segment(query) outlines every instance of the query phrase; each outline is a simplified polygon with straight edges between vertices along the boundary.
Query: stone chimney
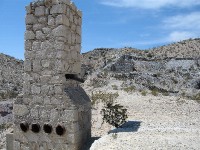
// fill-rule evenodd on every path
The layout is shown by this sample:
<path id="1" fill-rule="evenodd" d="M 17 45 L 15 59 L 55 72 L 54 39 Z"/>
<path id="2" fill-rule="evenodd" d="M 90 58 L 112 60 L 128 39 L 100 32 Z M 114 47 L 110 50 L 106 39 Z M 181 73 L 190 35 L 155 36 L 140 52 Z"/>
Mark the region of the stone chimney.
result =
<path id="1" fill-rule="evenodd" d="M 14 150 L 80 150 L 91 136 L 91 104 L 89 98 L 83 89 L 78 85 L 82 80 L 77 77 L 81 70 L 80 54 L 81 44 L 81 34 L 82 14 L 70 0 L 40 0 L 30 4 L 26 9 L 27 14 L 26 19 L 25 46 L 24 77 L 23 94 L 16 99 L 14 105 Z"/>

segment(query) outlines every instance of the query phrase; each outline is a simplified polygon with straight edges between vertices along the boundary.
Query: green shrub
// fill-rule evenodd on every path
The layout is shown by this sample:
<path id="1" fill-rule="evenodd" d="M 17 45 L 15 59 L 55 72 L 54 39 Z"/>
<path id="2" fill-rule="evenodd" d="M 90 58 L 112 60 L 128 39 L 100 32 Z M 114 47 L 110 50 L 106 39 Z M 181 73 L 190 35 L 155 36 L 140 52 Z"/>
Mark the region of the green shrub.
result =
<path id="1" fill-rule="evenodd" d="M 151 93 L 152 95 L 157 96 L 158 96 L 158 90 L 154 89 L 151 91 Z"/>
<path id="2" fill-rule="evenodd" d="M 127 109 L 125 109 L 122 105 L 118 104 L 113 105 L 113 101 L 108 101 L 102 110 L 103 120 L 104 121 L 105 121 L 111 125 L 116 127 L 117 128 L 124 124 L 125 123 L 127 118 L 128 118 L 127 113 Z"/>
<path id="3" fill-rule="evenodd" d="M 91 99 L 92 101 L 92 105 L 93 105 L 100 101 L 106 103 L 108 101 L 112 101 L 113 103 L 114 99 L 115 99 L 120 95 L 116 92 L 117 93 L 105 93 L 101 91 L 99 91 L 95 93 L 92 93 Z"/>
<path id="4" fill-rule="evenodd" d="M 141 91 L 141 95 L 144 96 L 148 95 L 147 94 L 147 91 Z"/>
<path id="5" fill-rule="evenodd" d="M 95 88 L 96 88 L 105 86 L 109 83 L 105 80 L 97 78 L 94 78 L 90 80 L 92 86 Z"/>
<path id="6" fill-rule="evenodd" d="M 131 86 L 129 87 L 123 88 L 124 91 L 128 93 L 135 91 L 135 86 Z"/>
<path id="7" fill-rule="evenodd" d="M 192 99 L 198 101 L 196 102 L 200 103 L 200 93 L 196 94 L 196 95 L 192 97 Z"/>
<path id="8" fill-rule="evenodd" d="M 118 90 L 118 89 L 117 85 L 112 85 L 113 90 Z"/>

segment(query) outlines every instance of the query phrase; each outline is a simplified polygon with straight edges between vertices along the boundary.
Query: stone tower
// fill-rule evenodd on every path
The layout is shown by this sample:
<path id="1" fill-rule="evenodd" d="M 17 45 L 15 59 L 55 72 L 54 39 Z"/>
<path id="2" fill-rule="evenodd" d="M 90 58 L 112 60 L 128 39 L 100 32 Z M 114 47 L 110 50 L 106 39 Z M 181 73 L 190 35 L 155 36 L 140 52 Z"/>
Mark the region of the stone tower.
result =
<path id="1" fill-rule="evenodd" d="M 91 135 L 91 106 L 89 98 L 79 84 L 81 80 L 77 76 L 81 70 L 80 54 L 81 42 L 81 34 L 82 14 L 70 0 L 39 0 L 26 7 L 26 21 L 25 44 L 24 78 L 23 90 L 23 94 L 17 98 L 14 104 L 14 150 L 78 150 L 82 148 Z"/>

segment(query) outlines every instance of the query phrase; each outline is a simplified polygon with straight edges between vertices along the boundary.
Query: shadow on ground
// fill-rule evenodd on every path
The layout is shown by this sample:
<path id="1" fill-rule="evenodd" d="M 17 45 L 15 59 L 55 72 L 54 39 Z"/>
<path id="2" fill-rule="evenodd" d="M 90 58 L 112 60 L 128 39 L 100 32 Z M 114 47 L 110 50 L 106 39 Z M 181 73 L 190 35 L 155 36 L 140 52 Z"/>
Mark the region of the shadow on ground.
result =
<path id="1" fill-rule="evenodd" d="M 91 146 L 94 141 L 99 139 L 101 137 L 91 137 L 90 142 L 89 140 L 85 146 L 84 146 L 82 150 L 89 150 Z"/>
<path id="2" fill-rule="evenodd" d="M 140 127 L 141 123 L 141 121 L 129 121 L 125 123 L 120 127 L 115 129 L 114 129 L 108 132 L 109 134 L 112 133 L 127 132 L 137 132 Z"/>

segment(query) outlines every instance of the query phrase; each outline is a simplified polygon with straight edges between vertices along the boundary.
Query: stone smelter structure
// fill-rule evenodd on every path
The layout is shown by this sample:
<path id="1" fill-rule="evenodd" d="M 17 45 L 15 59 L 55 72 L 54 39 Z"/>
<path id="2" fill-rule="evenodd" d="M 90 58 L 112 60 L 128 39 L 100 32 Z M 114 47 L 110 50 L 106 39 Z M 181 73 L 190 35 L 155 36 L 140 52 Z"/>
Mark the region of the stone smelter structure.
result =
<path id="1" fill-rule="evenodd" d="M 26 21 L 25 44 L 24 78 L 23 90 L 23 94 L 16 99 L 14 105 L 14 150 L 78 150 L 82 148 L 86 142 L 91 136 L 91 104 L 89 98 L 82 88 L 78 85 L 82 80 L 77 77 L 81 70 L 80 54 L 81 42 L 81 34 L 82 14 L 70 0 L 40 0 L 32 3 L 26 7 Z"/>

